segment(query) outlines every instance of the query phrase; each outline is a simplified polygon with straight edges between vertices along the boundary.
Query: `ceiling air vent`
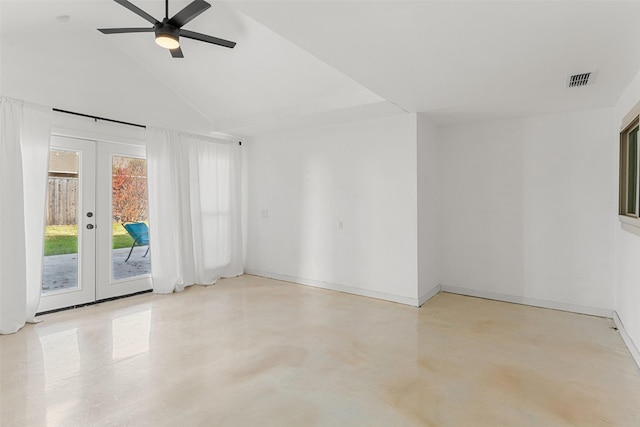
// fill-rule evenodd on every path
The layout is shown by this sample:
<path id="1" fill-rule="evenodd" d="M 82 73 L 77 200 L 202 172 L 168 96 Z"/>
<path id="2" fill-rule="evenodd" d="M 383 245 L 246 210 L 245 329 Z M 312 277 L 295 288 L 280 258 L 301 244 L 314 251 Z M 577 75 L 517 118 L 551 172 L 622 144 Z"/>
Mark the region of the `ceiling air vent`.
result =
<path id="1" fill-rule="evenodd" d="M 589 81 L 589 79 L 592 73 L 588 72 L 586 73 L 571 75 L 569 78 L 568 82 L 568 86 L 569 88 L 574 87 L 578 87 L 587 85 Z"/>

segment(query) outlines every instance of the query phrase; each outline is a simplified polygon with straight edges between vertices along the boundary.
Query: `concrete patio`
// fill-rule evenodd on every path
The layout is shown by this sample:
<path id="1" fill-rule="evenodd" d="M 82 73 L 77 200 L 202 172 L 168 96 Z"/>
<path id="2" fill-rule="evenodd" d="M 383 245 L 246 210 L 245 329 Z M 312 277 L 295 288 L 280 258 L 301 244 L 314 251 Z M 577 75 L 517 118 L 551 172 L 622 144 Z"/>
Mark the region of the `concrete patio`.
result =
<path id="1" fill-rule="evenodd" d="M 48 292 L 63 289 L 68 289 L 77 287 L 77 254 L 68 254 L 64 255 L 54 255 L 44 257 L 43 270 L 43 283 L 42 288 L 43 292 Z M 151 270 L 150 265 L 150 255 L 143 257 L 147 249 L 147 246 L 135 247 L 129 260 L 124 262 L 129 252 L 130 248 L 116 249 L 112 251 L 113 281 L 116 281 L 142 275 L 149 274 Z"/>

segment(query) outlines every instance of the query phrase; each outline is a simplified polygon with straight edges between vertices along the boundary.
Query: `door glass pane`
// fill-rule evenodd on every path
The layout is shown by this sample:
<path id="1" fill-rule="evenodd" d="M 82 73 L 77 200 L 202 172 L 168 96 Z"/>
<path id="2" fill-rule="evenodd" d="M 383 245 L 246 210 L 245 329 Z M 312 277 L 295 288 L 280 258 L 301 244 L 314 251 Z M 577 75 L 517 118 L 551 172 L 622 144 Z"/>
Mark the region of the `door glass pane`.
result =
<path id="1" fill-rule="evenodd" d="M 628 154 L 627 158 L 628 163 L 627 188 L 627 213 L 637 215 L 637 201 L 636 196 L 637 192 L 638 176 L 638 128 L 636 128 L 630 132 L 628 138 Z"/>
<path id="2" fill-rule="evenodd" d="M 76 289 L 78 285 L 78 229 L 77 225 L 79 153 L 75 151 L 51 150 L 49 168 L 46 211 L 46 224 L 44 242 L 44 255 L 42 292 L 46 293 L 59 290 Z"/>
<path id="3" fill-rule="evenodd" d="M 148 226 L 147 209 L 147 192 L 146 159 L 118 156 L 112 156 L 112 280 L 117 281 L 150 273 Z"/>

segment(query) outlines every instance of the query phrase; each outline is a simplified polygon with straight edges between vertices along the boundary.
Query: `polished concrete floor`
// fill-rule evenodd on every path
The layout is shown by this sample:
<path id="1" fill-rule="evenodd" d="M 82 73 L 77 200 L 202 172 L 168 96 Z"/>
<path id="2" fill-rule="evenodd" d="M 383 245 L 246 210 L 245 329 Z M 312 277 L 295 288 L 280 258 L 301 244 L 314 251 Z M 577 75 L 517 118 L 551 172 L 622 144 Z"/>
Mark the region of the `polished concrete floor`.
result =
<path id="1" fill-rule="evenodd" d="M 0 337 L 0 426 L 10 426 L 508 426 L 640 426 L 640 374 L 611 320 L 442 293 L 419 309 L 392 303 L 243 275 L 209 287 L 193 287 L 174 295 L 144 295 L 44 316 L 41 324 L 29 325 L 17 334 Z"/>

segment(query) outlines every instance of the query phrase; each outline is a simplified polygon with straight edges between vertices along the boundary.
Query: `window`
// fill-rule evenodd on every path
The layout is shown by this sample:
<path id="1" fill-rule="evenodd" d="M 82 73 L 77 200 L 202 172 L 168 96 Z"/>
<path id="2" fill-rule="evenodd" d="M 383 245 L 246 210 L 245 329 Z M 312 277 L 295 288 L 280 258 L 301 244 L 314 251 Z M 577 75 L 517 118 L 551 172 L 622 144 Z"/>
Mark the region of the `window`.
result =
<path id="1" fill-rule="evenodd" d="M 620 134 L 620 194 L 619 215 L 638 219 L 640 210 L 639 205 L 640 200 L 639 193 L 640 188 L 639 181 L 639 157 L 640 151 L 638 145 L 639 117 L 636 117 Z"/>

